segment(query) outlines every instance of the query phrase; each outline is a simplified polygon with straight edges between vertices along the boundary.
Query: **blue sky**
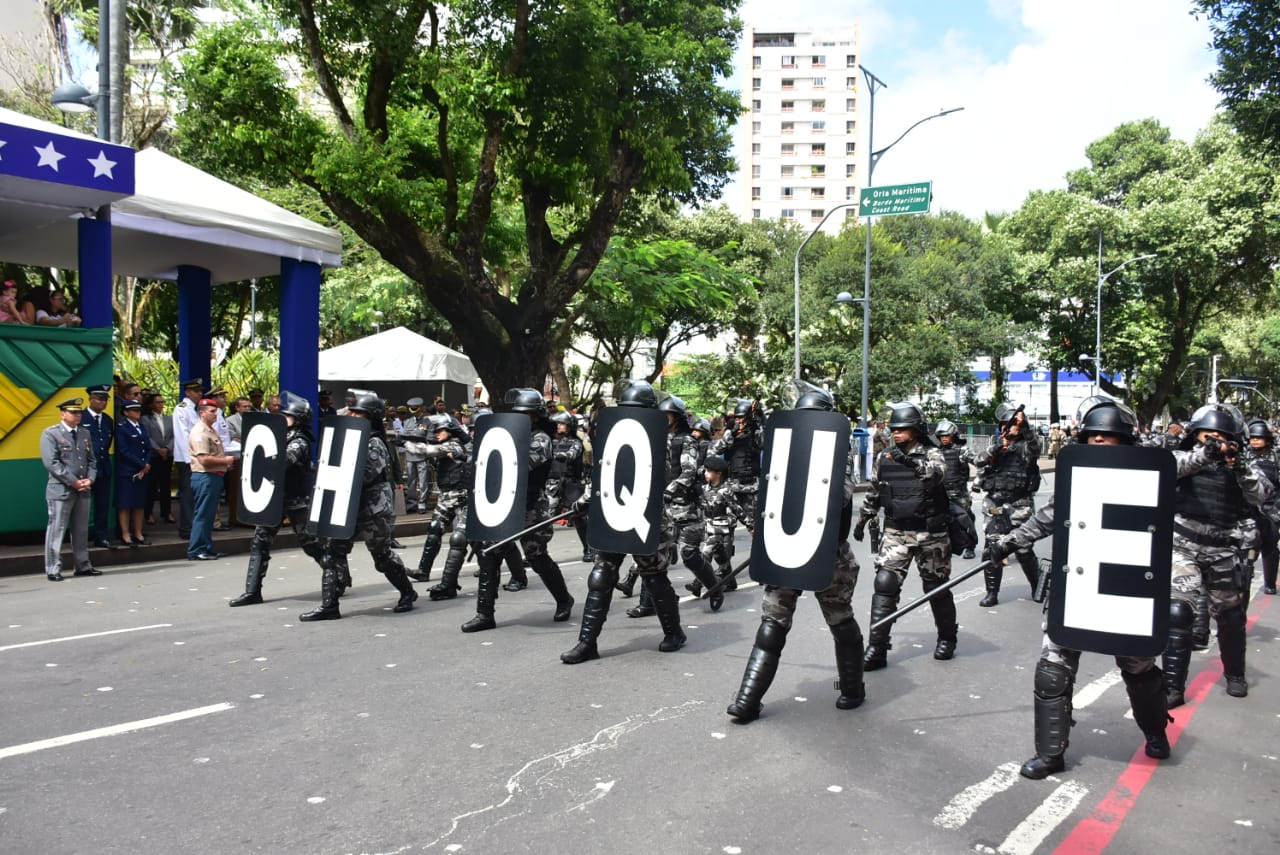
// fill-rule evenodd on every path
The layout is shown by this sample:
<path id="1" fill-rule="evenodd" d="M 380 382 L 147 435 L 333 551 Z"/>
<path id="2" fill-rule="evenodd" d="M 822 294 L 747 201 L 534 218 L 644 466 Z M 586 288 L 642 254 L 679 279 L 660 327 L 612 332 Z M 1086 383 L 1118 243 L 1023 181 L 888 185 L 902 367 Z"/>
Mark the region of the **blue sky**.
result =
<path id="1" fill-rule="evenodd" d="M 882 147 L 915 121 L 942 108 L 964 106 L 963 112 L 924 124 L 883 157 L 876 170 L 876 184 L 933 180 L 935 211 L 948 208 L 978 219 L 984 212 L 1016 209 L 1031 190 L 1063 187 L 1066 172 L 1087 165 L 1084 148 L 1125 121 L 1154 117 L 1172 130 L 1175 137 L 1190 140 L 1212 117 L 1219 98 L 1205 80 L 1216 65 L 1207 24 L 1190 16 L 1190 0 L 861 0 L 850 3 L 810 0 L 745 0 L 739 13 L 745 22 L 773 30 L 859 22 L 859 53 L 864 64 L 889 85 L 876 94 L 876 147 Z M 738 203 L 737 187 L 731 187 L 724 198 L 733 206 Z"/>

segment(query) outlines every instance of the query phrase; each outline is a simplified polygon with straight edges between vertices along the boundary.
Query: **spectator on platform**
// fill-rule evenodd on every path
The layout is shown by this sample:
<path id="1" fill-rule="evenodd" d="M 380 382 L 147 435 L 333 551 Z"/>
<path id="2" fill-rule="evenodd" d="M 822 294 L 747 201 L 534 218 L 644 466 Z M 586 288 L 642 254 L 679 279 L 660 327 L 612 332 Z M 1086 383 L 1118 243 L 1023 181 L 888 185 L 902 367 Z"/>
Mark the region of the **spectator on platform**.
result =
<path id="1" fill-rule="evenodd" d="M 68 303 L 65 293 L 61 291 L 48 292 L 46 308 L 36 304 L 35 323 L 39 325 L 69 328 L 81 326 L 82 321 L 80 317 L 68 309 Z M 33 292 L 34 296 L 41 292 Z"/>
<path id="2" fill-rule="evenodd" d="M 170 524 L 175 521 L 172 511 L 172 476 L 174 449 L 174 432 L 172 419 L 164 413 L 165 406 L 164 397 L 158 394 L 147 394 L 143 396 L 142 422 L 147 431 L 151 448 L 150 469 L 148 475 L 148 498 L 146 506 L 146 523 L 155 525 L 157 518 L 153 512 L 158 499 L 160 515 Z"/>
<path id="3" fill-rule="evenodd" d="M 20 307 L 17 297 L 18 286 L 14 280 L 5 280 L 0 287 L 0 323 L 26 324 L 30 323 Z"/>

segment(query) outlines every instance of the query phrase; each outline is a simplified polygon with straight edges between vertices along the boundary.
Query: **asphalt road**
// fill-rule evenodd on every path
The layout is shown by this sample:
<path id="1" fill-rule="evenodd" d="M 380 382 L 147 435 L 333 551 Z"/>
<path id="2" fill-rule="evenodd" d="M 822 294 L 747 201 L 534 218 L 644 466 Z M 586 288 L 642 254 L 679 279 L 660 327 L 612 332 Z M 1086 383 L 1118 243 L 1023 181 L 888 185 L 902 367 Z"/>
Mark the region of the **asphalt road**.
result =
<path id="1" fill-rule="evenodd" d="M 1214 648 L 1194 656 L 1189 706 L 1175 712 L 1173 758 L 1147 761 L 1112 659 L 1088 654 L 1082 658 L 1067 771 L 1042 782 L 1021 779 L 1016 767 L 1032 753 L 1032 672 L 1038 655 L 1041 614 L 1017 572 L 1008 573 L 1001 605 L 982 610 L 979 577 L 957 588 L 962 627 L 956 660 L 936 663 L 927 607 L 898 622 L 888 669 L 867 675 L 868 702 L 856 711 L 837 711 L 831 638 L 811 597 L 803 600 L 762 718 L 744 727 L 726 717 L 759 619 L 760 590 L 752 586 L 731 594 L 718 614 L 699 601 L 681 605 L 689 643 L 681 652 L 660 655 L 657 620 L 624 617 L 633 600 L 615 599 L 597 661 L 570 667 L 557 660 L 576 640 L 577 622 L 552 624 L 552 600 L 537 581 L 521 593 L 500 592 L 497 630 L 466 636 L 457 627 L 473 613 L 475 581 L 467 569 L 460 598 L 393 615 L 396 596 L 358 546 L 351 563 L 357 587 L 342 602 L 343 620 L 301 625 L 296 617 L 318 601 L 318 570 L 296 549 L 274 555 L 262 605 L 229 610 L 225 602 L 243 589 L 244 558 L 129 566 L 52 585 L 38 575 L 0 579 L 0 853 L 688 852 L 1029 853 L 1067 852 L 1176 853 L 1280 851 L 1280 692 L 1276 597 L 1257 596 L 1251 610 L 1248 699 L 1226 697 Z M 571 530 L 558 530 L 552 548 L 581 602 L 587 573 Z M 854 604 L 865 628 L 872 576 L 866 544 L 854 544 L 863 569 Z M 414 564 L 421 537 L 403 554 Z"/>

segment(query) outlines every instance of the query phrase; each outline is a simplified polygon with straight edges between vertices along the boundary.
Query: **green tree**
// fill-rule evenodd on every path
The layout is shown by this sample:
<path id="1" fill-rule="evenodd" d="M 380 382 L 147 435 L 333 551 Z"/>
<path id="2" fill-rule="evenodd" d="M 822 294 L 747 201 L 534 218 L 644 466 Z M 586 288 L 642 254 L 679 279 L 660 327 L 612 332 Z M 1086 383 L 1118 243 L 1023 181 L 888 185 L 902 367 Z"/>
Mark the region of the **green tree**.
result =
<path id="1" fill-rule="evenodd" d="M 275 184 L 293 180 L 313 188 L 336 215 L 414 283 L 451 326 L 489 388 L 542 384 L 565 312 L 601 260 L 620 215 L 633 193 L 654 193 L 690 203 L 718 192 L 731 169 L 729 128 L 740 110 L 736 96 L 717 82 L 727 76 L 740 23 L 733 15 L 738 0 L 608 3 L 603 0 L 570 0 L 551 6 L 527 2 L 397 0 L 374 4 L 345 0 L 263 0 L 262 15 L 208 31 L 184 63 L 183 90 L 189 106 L 178 119 L 187 154 L 223 176 L 254 176 Z M 284 56 L 306 68 L 305 91 L 282 70 Z"/>
<path id="2" fill-rule="evenodd" d="M 1254 0 L 1194 0 L 1193 7 L 1208 20 L 1212 34 L 1212 45 L 1218 53 L 1218 69 L 1210 78 L 1223 97 L 1222 104 L 1229 113 L 1236 128 L 1253 143 L 1274 155 L 1280 136 L 1280 55 L 1277 51 L 1277 35 L 1280 31 L 1280 6 L 1273 2 L 1258 2 Z"/>

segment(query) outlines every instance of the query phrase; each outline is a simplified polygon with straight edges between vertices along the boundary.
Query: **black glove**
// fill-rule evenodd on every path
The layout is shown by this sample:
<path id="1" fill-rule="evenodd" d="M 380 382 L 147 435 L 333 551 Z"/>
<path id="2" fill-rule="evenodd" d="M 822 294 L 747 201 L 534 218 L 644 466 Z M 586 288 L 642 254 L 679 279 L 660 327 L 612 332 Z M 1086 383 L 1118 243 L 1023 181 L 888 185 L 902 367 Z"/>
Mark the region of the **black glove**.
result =
<path id="1" fill-rule="evenodd" d="M 860 520 L 853 529 L 853 537 L 858 542 L 862 542 L 865 537 L 866 521 Z"/>
<path id="2" fill-rule="evenodd" d="M 580 497 L 571 504 L 569 509 L 573 514 L 578 515 L 585 513 L 590 503 L 590 499 L 586 497 Z"/>
<path id="3" fill-rule="evenodd" d="M 888 451 L 888 454 L 891 459 L 896 462 L 905 465 L 910 465 L 908 456 L 901 448 L 896 445 L 892 445 Z"/>

